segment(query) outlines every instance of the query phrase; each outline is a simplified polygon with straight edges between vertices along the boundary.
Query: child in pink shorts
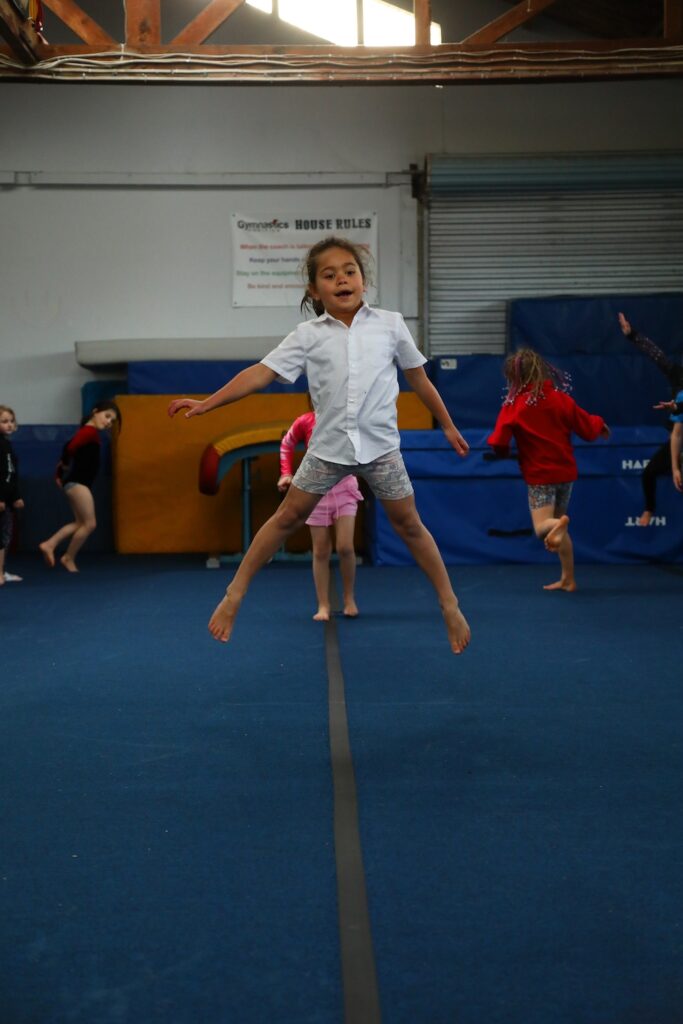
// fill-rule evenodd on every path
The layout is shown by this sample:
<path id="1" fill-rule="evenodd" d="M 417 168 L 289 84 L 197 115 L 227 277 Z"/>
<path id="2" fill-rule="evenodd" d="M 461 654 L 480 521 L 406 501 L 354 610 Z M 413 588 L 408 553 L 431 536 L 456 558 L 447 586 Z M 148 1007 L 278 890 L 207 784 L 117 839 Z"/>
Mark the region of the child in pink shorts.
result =
<path id="1" fill-rule="evenodd" d="M 318 606 L 314 619 L 318 621 L 329 621 L 331 613 L 329 592 L 330 562 L 332 551 L 331 525 L 335 527 L 336 550 L 338 555 L 343 589 L 343 614 L 352 618 L 359 614 L 354 595 L 356 556 L 354 546 L 354 529 L 358 502 L 363 500 L 355 475 L 349 474 L 338 482 L 319 502 L 306 522 L 311 531 L 313 555 L 313 574 Z M 298 443 L 303 443 L 307 448 L 315 426 L 315 413 L 309 412 L 297 418 L 283 438 L 280 449 L 280 476 L 277 487 L 283 493 L 287 491 L 293 479 L 293 456 Z"/>

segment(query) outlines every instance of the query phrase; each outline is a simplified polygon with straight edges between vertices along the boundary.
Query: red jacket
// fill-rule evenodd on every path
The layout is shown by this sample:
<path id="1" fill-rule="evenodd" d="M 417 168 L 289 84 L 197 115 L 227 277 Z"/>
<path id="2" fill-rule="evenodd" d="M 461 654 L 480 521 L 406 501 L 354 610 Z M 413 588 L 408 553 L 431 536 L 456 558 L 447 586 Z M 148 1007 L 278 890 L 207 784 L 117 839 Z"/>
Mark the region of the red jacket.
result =
<path id="1" fill-rule="evenodd" d="M 594 441 L 607 426 L 602 417 L 587 413 L 567 394 L 556 389 L 551 381 L 545 381 L 537 399 L 529 402 L 532 387 L 528 386 L 518 393 L 512 403 L 503 405 L 493 432 L 488 438 L 488 443 L 500 454 L 506 454 L 512 439 L 516 441 L 521 472 L 526 484 L 557 484 L 576 480 L 578 474 L 571 441 L 572 432 L 587 441 Z"/>

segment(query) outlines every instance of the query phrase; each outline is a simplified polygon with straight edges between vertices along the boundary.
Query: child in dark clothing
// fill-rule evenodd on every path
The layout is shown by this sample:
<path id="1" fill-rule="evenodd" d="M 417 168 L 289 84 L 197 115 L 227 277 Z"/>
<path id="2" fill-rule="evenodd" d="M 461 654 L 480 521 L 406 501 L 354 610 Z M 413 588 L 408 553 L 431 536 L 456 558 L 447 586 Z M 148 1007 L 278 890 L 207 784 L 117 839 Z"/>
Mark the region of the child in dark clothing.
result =
<path id="1" fill-rule="evenodd" d="M 13 530 L 13 510 L 23 508 L 24 504 L 19 488 L 18 464 L 15 452 L 9 438 L 17 429 L 16 417 L 13 410 L 7 406 L 0 404 L 0 586 L 7 582 L 20 582 L 21 577 L 5 571 L 6 552 L 10 546 Z"/>
<path id="2" fill-rule="evenodd" d="M 559 371 L 531 349 L 521 349 L 507 357 L 503 371 L 509 387 L 494 430 L 487 440 L 499 456 L 507 455 L 512 439 L 516 441 L 521 472 L 528 487 L 530 510 L 535 533 L 548 550 L 556 552 L 561 562 L 561 579 L 543 589 L 576 591 L 573 550 L 568 530 L 569 518 L 566 513 L 573 484 L 578 475 L 571 439 L 572 432 L 589 441 L 609 436 L 609 429 L 601 417 L 587 413 L 567 394 L 568 382 Z"/>
<path id="3" fill-rule="evenodd" d="M 99 435 L 101 431 L 110 429 L 115 422 L 120 423 L 120 412 L 115 402 L 108 400 L 96 403 L 89 417 L 84 418 L 78 431 L 64 447 L 56 473 L 56 483 L 65 493 L 75 520 L 65 525 L 38 546 L 49 568 L 55 566 L 55 549 L 64 540 L 71 538 L 66 551 L 60 558 L 61 565 L 71 573 L 78 572 L 75 561 L 77 554 L 87 538 L 96 528 L 95 506 L 91 489 L 99 468 L 101 443 Z"/>
<path id="4" fill-rule="evenodd" d="M 672 431 L 674 422 L 673 417 L 677 412 L 674 401 L 683 389 L 683 367 L 672 362 L 658 346 L 648 338 L 633 328 L 624 314 L 619 312 L 618 317 L 620 327 L 623 333 L 642 353 L 650 358 L 664 375 L 670 384 L 672 401 L 660 403 L 655 408 L 669 409 L 672 413 L 667 428 Z M 642 474 L 642 484 L 644 500 L 644 509 L 637 521 L 640 526 L 649 526 L 656 509 L 656 499 L 657 477 L 671 473 L 671 454 L 670 441 L 666 440 L 651 457 Z"/>

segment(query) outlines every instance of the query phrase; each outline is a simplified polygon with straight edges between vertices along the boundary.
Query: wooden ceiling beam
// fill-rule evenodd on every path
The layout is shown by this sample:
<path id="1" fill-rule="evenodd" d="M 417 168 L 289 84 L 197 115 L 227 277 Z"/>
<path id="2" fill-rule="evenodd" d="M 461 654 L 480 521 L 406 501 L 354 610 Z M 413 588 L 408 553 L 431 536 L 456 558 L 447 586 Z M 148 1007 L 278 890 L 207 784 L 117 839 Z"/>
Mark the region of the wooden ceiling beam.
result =
<path id="1" fill-rule="evenodd" d="M 431 42 L 431 0 L 413 0 L 414 15 L 415 23 L 415 42 L 417 46 L 429 46 Z"/>
<path id="2" fill-rule="evenodd" d="M 15 7 L 9 0 L 0 0 L 0 34 L 8 44 L 12 52 L 23 64 L 30 65 L 37 63 L 40 58 L 42 47 L 42 41 L 32 22 L 27 19 L 22 19 Z"/>
<path id="3" fill-rule="evenodd" d="M 664 29 L 663 34 L 665 39 L 669 42 L 680 42 L 683 38 L 683 0 L 664 0 L 664 12 L 663 25 Z"/>
<path id="4" fill-rule="evenodd" d="M 117 48 L 121 45 L 107 33 L 72 0 L 42 0 L 43 4 L 77 36 L 87 44 L 106 49 Z"/>
<path id="5" fill-rule="evenodd" d="M 211 0 L 207 7 L 198 14 L 174 39 L 171 45 L 177 48 L 184 48 L 188 46 L 201 44 L 229 18 L 239 7 L 243 6 L 245 0 Z"/>
<path id="6" fill-rule="evenodd" d="M 126 46 L 134 49 L 144 45 L 159 45 L 161 41 L 161 25 L 160 0 L 125 0 L 125 24 Z"/>
<path id="7" fill-rule="evenodd" d="M 539 13 L 555 4 L 556 0 L 523 0 L 510 11 L 500 16 L 462 41 L 466 44 L 473 45 L 493 45 L 520 26 L 531 20 Z"/>

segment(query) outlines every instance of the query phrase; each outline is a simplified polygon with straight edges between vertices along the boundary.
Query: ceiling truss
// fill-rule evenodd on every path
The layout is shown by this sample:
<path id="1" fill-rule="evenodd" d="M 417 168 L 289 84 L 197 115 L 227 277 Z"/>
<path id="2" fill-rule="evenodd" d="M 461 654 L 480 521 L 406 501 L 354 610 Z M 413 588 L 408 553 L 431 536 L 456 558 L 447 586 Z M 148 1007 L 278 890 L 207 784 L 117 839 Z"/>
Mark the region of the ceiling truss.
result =
<path id="1" fill-rule="evenodd" d="M 115 40 L 78 6 L 75 0 L 41 0 L 79 39 L 79 44 L 50 44 L 37 30 L 33 21 L 19 13 L 22 0 L 0 0 L 0 33 L 7 44 L 0 47 L 0 78 L 20 80 L 177 81 L 260 83 L 345 83 L 366 84 L 597 80 L 608 78 L 675 76 L 683 75 L 683 0 L 650 0 L 661 5 L 661 34 L 644 38 L 600 38 L 566 42 L 527 43 L 505 42 L 507 36 L 542 13 L 551 14 L 554 6 L 561 9 L 561 0 L 524 0 L 513 2 L 511 9 L 457 43 L 430 46 L 431 0 L 413 0 L 416 29 L 416 46 L 391 48 L 312 46 L 217 45 L 205 42 L 246 0 L 212 0 L 168 43 L 161 43 L 161 0 L 125 0 L 125 41 Z"/>

